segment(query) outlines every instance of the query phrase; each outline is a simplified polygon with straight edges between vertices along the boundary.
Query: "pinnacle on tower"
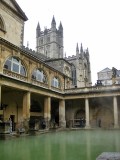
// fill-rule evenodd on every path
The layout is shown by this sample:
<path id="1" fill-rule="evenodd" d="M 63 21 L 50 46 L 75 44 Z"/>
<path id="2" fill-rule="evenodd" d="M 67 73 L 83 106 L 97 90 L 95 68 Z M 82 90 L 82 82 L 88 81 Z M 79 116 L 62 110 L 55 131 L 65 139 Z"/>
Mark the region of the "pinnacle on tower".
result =
<path id="1" fill-rule="evenodd" d="M 89 51 L 87 47 L 86 52 L 86 54 L 89 55 Z"/>
<path id="2" fill-rule="evenodd" d="M 51 23 L 51 27 L 56 27 L 56 22 L 53 14 L 52 22 Z"/>
<path id="3" fill-rule="evenodd" d="M 64 37 L 63 36 L 63 27 L 61 22 L 60 21 L 59 28 L 59 32 L 60 36 Z"/>
<path id="4" fill-rule="evenodd" d="M 77 52 L 79 52 L 79 49 L 78 44 L 77 42 L 76 51 Z"/>
<path id="5" fill-rule="evenodd" d="M 37 29 L 41 30 L 40 29 L 40 25 L 38 21 Z"/>
<path id="6" fill-rule="evenodd" d="M 41 30 L 39 22 L 38 23 L 36 30 L 36 37 L 40 37 L 40 34 Z"/>
<path id="7" fill-rule="evenodd" d="M 60 20 L 59 30 L 63 30 L 63 27 L 61 22 Z"/>
<path id="8" fill-rule="evenodd" d="M 83 53 L 83 47 L 81 42 L 80 54 L 81 53 Z"/>
<path id="9" fill-rule="evenodd" d="M 77 42 L 76 49 L 76 56 L 79 60 L 79 49 L 78 44 Z"/>

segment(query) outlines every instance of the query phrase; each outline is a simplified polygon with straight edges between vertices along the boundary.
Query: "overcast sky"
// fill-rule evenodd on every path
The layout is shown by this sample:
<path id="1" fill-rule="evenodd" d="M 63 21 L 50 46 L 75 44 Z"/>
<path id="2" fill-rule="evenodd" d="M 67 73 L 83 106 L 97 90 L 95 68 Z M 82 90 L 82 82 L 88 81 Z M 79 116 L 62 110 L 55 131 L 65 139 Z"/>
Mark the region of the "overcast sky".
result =
<path id="1" fill-rule="evenodd" d="M 38 20 L 40 24 L 41 30 L 44 30 L 44 27 L 50 28 L 53 15 L 54 15 L 56 22 L 56 26 L 58 27 L 61 20 L 63 26 L 64 32 L 64 51 L 68 57 L 76 54 L 76 44 L 83 44 L 83 48 L 85 49 L 88 47 L 90 55 L 92 78 L 93 86 L 97 79 L 97 73 L 107 67 L 110 68 L 114 67 L 120 70 L 120 41 L 120 0 L 58 0 L 29 0 L 16 0 L 27 16 L 29 20 L 25 24 L 25 32 L 24 45 L 27 46 L 27 41 L 29 41 L 29 47 L 35 50 L 36 44 L 36 29 Z"/>

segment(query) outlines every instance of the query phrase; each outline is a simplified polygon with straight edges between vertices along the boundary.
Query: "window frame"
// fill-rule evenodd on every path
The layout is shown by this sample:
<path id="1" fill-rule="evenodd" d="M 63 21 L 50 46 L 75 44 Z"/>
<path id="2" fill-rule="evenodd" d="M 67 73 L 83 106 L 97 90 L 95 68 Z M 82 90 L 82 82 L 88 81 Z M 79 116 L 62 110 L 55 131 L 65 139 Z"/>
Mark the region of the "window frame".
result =
<path id="1" fill-rule="evenodd" d="M 56 88 L 60 88 L 60 81 L 58 77 L 55 77 L 52 79 L 51 86 Z"/>
<path id="2" fill-rule="evenodd" d="M 43 69 L 40 69 L 36 68 L 38 69 L 34 69 L 32 73 L 32 77 L 31 75 L 32 79 L 33 79 L 40 82 L 48 84 L 47 83 L 47 77 Z"/>
<path id="3" fill-rule="evenodd" d="M 14 57 L 10 57 L 5 61 L 4 65 L 4 69 L 10 70 L 12 72 L 19 74 L 23 76 L 26 76 L 26 69 L 21 60 L 17 57 L 16 57 L 12 56 Z M 23 71 L 21 73 L 21 69 L 24 69 L 24 74 Z M 9 62 L 10 66 L 10 67 L 6 64 Z M 15 66 L 18 67 L 16 71 L 15 69 L 17 68 L 14 68 Z M 8 66 L 8 68 L 6 67 Z M 17 72 L 17 70 L 18 70 L 18 71 Z"/>

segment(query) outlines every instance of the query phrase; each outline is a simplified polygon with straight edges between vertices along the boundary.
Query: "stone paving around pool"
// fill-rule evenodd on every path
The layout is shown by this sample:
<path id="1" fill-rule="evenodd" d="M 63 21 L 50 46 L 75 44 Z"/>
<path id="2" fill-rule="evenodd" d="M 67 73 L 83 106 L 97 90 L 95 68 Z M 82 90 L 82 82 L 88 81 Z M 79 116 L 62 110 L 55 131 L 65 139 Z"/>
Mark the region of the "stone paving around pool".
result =
<path id="1" fill-rule="evenodd" d="M 96 159 L 97 160 L 120 160 L 120 152 L 103 152 L 103 153 L 99 155 Z"/>

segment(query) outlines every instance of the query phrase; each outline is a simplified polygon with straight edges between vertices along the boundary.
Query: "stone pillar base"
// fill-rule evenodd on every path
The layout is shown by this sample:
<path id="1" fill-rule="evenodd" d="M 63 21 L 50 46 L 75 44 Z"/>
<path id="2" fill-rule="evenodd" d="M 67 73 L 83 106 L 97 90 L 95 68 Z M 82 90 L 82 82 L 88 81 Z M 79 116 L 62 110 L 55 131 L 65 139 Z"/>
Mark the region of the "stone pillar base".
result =
<path id="1" fill-rule="evenodd" d="M 119 129 L 120 128 L 119 125 L 114 125 L 114 129 Z"/>
<path id="2" fill-rule="evenodd" d="M 24 118 L 23 122 L 23 126 L 25 130 L 25 133 L 28 134 L 29 130 L 29 120 L 31 119 L 27 118 Z"/>
<path id="3" fill-rule="evenodd" d="M 85 126 L 85 129 L 91 129 L 91 127 L 92 126 L 89 125 Z"/>
<path id="4" fill-rule="evenodd" d="M 59 126 L 62 128 L 66 128 L 66 121 L 59 121 Z"/>
<path id="5" fill-rule="evenodd" d="M 49 129 L 50 127 L 50 120 L 48 118 L 44 118 L 45 124 L 45 129 Z"/>

